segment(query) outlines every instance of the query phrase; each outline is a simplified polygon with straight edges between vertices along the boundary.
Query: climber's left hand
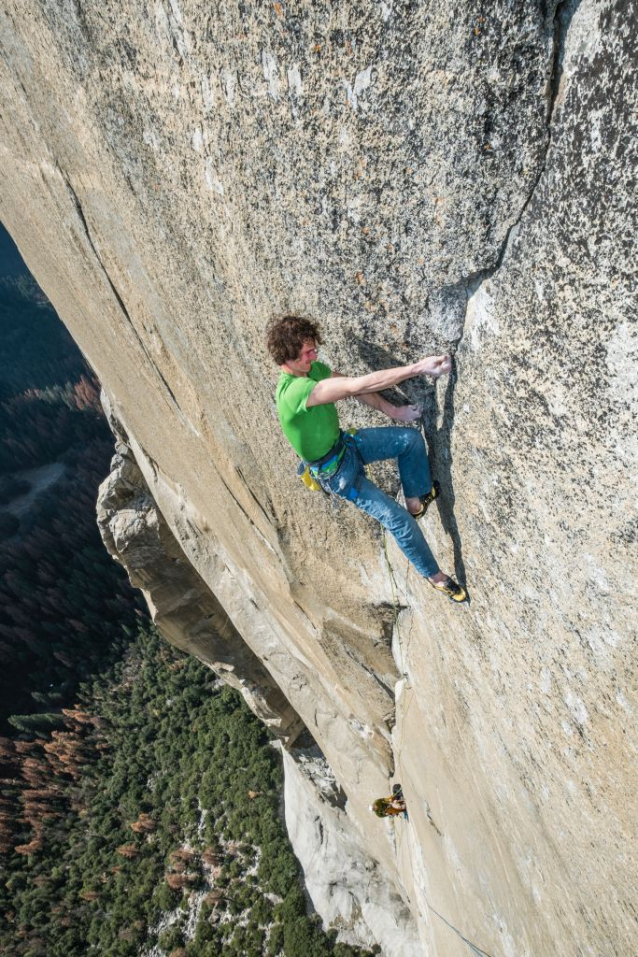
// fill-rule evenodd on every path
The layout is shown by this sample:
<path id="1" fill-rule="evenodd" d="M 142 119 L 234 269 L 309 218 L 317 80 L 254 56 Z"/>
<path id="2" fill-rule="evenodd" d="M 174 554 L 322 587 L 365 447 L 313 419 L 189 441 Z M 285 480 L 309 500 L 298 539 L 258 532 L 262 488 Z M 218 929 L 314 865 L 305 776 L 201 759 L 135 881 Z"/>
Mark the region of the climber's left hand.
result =
<path id="1" fill-rule="evenodd" d="M 392 418 L 398 421 L 407 423 L 414 422 L 422 416 L 423 408 L 421 404 L 414 404 L 395 407 L 392 413 Z"/>

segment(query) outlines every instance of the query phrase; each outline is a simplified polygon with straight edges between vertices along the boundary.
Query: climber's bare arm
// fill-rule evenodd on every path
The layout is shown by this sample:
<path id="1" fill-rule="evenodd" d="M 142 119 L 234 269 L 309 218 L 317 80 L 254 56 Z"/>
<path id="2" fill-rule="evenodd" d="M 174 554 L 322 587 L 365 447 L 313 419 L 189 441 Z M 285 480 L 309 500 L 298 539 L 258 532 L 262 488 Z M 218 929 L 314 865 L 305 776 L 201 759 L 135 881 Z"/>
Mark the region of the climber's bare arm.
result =
<path id="1" fill-rule="evenodd" d="M 362 398 L 389 388 L 417 375 L 430 375 L 436 378 L 451 371 L 451 358 L 447 355 L 428 357 L 406 366 L 374 372 L 360 377 L 351 377 L 336 375 L 320 381 L 313 389 L 307 401 L 307 407 L 332 403 L 351 397 Z"/>
<path id="2" fill-rule="evenodd" d="M 422 414 L 422 407 L 418 404 L 400 406 L 396 406 L 387 400 L 379 393 L 369 393 L 367 394 L 355 396 L 356 400 L 381 412 L 393 420 L 403 422 L 409 422 L 416 421 Z M 342 374 L 337 372 L 332 372 L 333 377 L 343 378 Z"/>
<path id="3" fill-rule="evenodd" d="M 389 402 L 379 393 L 369 393 L 367 394 L 354 396 L 358 401 L 371 407 L 391 417 L 396 407 Z M 331 374 L 333 378 L 347 378 L 342 374 L 333 370 Z"/>

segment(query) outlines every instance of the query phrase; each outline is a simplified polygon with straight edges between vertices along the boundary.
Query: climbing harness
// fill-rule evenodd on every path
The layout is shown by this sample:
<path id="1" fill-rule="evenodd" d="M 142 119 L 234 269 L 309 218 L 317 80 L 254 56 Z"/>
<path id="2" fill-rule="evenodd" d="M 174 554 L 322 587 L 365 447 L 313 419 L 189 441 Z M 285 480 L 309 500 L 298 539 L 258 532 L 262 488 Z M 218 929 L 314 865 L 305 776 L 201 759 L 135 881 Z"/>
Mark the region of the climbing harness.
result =
<path id="1" fill-rule="evenodd" d="M 335 475 L 342 463 L 348 443 L 348 437 L 355 435 L 357 429 L 350 429 L 345 432 L 340 431 L 339 438 L 333 447 L 321 458 L 311 462 L 301 461 L 298 466 L 297 473 L 306 487 L 313 491 L 326 490 L 322 483 Z"/>
<path id="2" fill-rule="evenodd" d="M 313 477 L 318 478 L 327 479 L 331 477 L 338 471 L 344 456 L 346 449 L 345 434 L 341 431 L 337 442 L 321 459 L 308 463 L 308 467 Z"/>
<path id="3" fill-rule="evenodd" d="M 308 464 L 301 460 L 297 469 L 297 473 L 305 487 L 312 491 L 321 491 L 321 486 L 317 480 L 315 479 L 310 471 Z"/>

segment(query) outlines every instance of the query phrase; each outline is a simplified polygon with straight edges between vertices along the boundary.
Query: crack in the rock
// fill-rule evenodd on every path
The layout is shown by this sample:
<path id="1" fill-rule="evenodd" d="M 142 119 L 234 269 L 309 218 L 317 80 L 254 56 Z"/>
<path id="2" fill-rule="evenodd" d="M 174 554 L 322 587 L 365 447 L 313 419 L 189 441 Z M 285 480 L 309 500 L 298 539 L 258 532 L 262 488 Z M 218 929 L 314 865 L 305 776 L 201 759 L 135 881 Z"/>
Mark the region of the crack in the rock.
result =
<path id="1" fill-rule="evenodd" d="M 352 648 L 344 643 L 344 651 L 349 658 L 367 674 L 371 677 L 382 690 L 385 696 L 389 698 L 392 703 L 390 713 L 395 711 L 394 688 L 385 683 L 373 668 L 365 663 L 359 656 L 355 654 Z"/>
<path id="2" fill-rule="evenodd" d="M 546 169 L 547 159 L 552 143 L 552 133 L 555 109 L 561 81 L 566 38 L 573 15 L 581 0 L 559 0 L 554 11 L 553 24 L 553 52 L 548 84 L 550 94 L 548 98 L 546 116 L 546 128 L 547 142 L 538 173 L 515 221 L 508 229 L 495 264 L 490 267 L 477 271 L 462 279 L 466 298 L 465 316 L 461 325 L 461 332 L 453 345 L 453 352 L 457 349 L 463 335 L 469 300 L 483 283 L 494 276 L 503 264 L 511 239 L 515 236 L 519 226 L 534 196 Z"/>
<path id="3" fill-rule="evenodd" d="M 82 205 L 76 192 L 66 174 L 58 167 L 61 176 L 71 197 L 88 242 L 111 290 L 124 316 L 128 322 L 142 350 L 150 365 L 168 393 L 182 420 L 184 416 L 174 393 L 162 373 L 156 365 L 134 324 L 121 295 L 112 280 L 97 249 L 91 234 Z"/>
<path id="4" fill-rule="evenodd" d="M 240 466 L 235 465 L 235 470 L 249 493 L 263 514 L 268 523 L 272 525 L 276 525 L 274 509 L 272 501 L 266 492 L 266 496 L 265 494 L 267 504 L 270 510 L 270 514 L 269 512 L 256 495 L 253 489 L 241 470 Z"/>
<path id="5" fill-rule="evenodd" d="M 477 271 L 444 288 L 439 294 L 443 313 L 454 311 L 454 327 L 445 349 L 454 357 L 464 336 L 470 300 L 477 290 L 501 268 L 512 240 L 534 196 L 545 171 L 551 146 L 555 109 L 560 87 L 566 40 L 571 20 L 581 0 L 559 0 L 553 11 L 553 51 L 548 63 L 546 90 L 546 143 L 537 174 L 515 220 L 508 229 L 494 265 Z M 429 445 L 433 471 L 446 491 L 438 504 L 444 529 L 454 544 L 454 564 L 458 580 L 466 586 L 465 571 L 460 534 L 454 513 L 455 500 L 452 473 L 451 437 L 454 427 L 454 394 L 458 372 L 454 361 L 443 401 L 443 408 L 439 409 L 436 395 L 424 396 L 424 431 Z M 443 412 L 441 425 L 437 425 L 439 412 Z"/>

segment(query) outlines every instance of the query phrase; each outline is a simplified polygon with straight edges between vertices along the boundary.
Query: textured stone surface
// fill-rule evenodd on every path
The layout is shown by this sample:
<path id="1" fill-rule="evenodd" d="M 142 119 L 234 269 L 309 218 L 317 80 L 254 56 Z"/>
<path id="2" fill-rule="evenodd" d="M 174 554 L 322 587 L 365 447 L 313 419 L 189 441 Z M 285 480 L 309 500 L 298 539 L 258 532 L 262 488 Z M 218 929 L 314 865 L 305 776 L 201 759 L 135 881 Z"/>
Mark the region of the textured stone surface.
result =
<path id="1" fill-rule="evenodd" d="M 305 871 L 307 891 L 326 926 L 338 930 L 339 939 L 364 946 L 381 945 L 387 957 L 416 957 L 421 952 L 416 924 L 390 877 L 369 853 L 344 809 L 346 798 L 326 761 L 301 721 L 256 655 L 246 645 L 216 598 L 194 569 L 161 514 L 127 443 L 129 439 L 104 394 L 103 404 L 118 444 L 109 475 L 100 488 L 97 506 L 98 525 L 109 554 L 124 565 L 133 584 L 143 590 L 156 627 L 173 644 L 211 666 L 223 681 L 238 689 L 251 709 L 283 743 L 286 821 L 293 846 Z"/>
<path id="2" fill-rule="evenodd" d="M 0 216 L 103 382 L 142 475 L 178 546 L 319 744 L 344 790 L 362 842 L 404 889 L 428 954 L 457 956 L 465 946 L 458 933 L 493 955 L 623 955 L 635 950 L 635 798 L 636 444 L 635 187 L 636 3 L 611 0 L 553 3 L 493 2 L 488 9 L 390 2 L 345 5 L 246 3 L 218 8 L 196 0 L 137 3 L 3 0 L 0 24 L 3 92 Z M 456 351 L 456 375 L 435 389 L 420 381 L 405 384 L 408 398 L 426 400 L 425 423 L 434 466 L 445 491 L 425 526 L 442 563 L 467 579 L 472 603 L 456 609 L 431 592 L 390 546 L 396 593 L 375 528 L 354 510 L 306 492 L 294 476 L 294 459 L 278 431 L 272 398 L 276 375 L 263 353 L 263 327 L 272 310 L 312 310 L 326 323 L 326 359 L 342 371 L 361 372 L 447 347 Z M 397 767 L 412 811 L 393 848 L 366 809 Z M 381 424 L 369 411 L 344 407 L 347 424 Z"/>
<path id="3" fill-rule="evenodd" d="M 408 909 L 372 856 L 362 848 L 360 835 L 344 809 L 345 797 L 320 752 L 316 749 L 284 751 L 286 825 L 304 872 L 307 891 L 326 924 L 339 930 L 339 940 L 370 947 L 377 943 L 386 957 L 421 957 L 423 951 L 414 921 Z M 380 840 L 393 844 L 393 823 L 379 821 Z"/>
<path id="4" fill-rule="evenodd" d="M 143 591 L 155 624 L 164 636 L 182 650 L 194 655 L 214 669 L 222 679 L 240 692 L 251 709 L 289 747 L 304 729 L 303 723 L 259 659 L 246 645 L 223 608 L 189 562 L 158 509 L 130 450 L 120 424 L 115 420 L 104 396 L 105 409 L 118 442 L 109 475 L 100 487 L 97 506 L 98 525 L 105 545 L 111 555 L 125 566 L 132 584 Z"/>

